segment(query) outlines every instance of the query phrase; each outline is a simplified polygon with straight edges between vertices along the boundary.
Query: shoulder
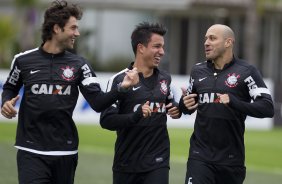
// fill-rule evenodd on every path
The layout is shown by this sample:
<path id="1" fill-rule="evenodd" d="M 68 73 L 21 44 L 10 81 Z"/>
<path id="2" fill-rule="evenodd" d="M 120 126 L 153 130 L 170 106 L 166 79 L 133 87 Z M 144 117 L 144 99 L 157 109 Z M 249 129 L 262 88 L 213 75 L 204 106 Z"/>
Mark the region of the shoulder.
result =
<path id="1" fill-rule="evenodd" d="M 32 63 L 35 59 L 34 58 L 38 56 L 35 56 L 39 54 L 39 48 L 35 48 L 30 50 L 29 50 L 16 54 L 13 59 L 11 63 L 11 68 L 12 68 L 16 65 L 21 66 L 26 64 L 30 62 L 30 60 Z M 29 62 L 27 62 L 28 60 Z"/>
<path id="2" fill-rule="evenodd" d="M 191 74 L 192 74 L 201 70 L 205 70 L 209 68 L 208 67 L 207 65 L 208 65 L 207 61 L 202 61 L 204 62 L 198 62 L 195 64 L 194 65 L 191 70 Z"/>
<path id="3" fill-rule="evenodd" d="M 34 54 L 38 53 L 39 49 L 40 48 L 35 48 L 33 49 L 32 49 L 19 53 L 14 56 L 14 59 L 23 58 L 32 56 Z"/>
<path id="4" fill-rule="evenodd" d="M 239 67 L 241 70 L 247 73 L 255 71 L 257 71 L 257 68 L 253 65 L 250 64 L 245 60 L 237 58 L 235 58 L 235 62 L 234 65 L 235 67 Z"/>
<path id="5" fill-rule="evenodd" d="M 71 53 L 73 52 L 66 51 L 62 59 L 65 61 L 65 62 L 74 64 L 83 70 L 93 70 L 94 72 L 94 69 L 89 61 L 83 57 L 77 54 Z"/>
<path id="6" fill-rule="evenodd" d="M 207 68 L 207 61 L 202 61 L 204 62 L 199 62 L 195 63 L 193 67 L 192 66 L 192 70 L 203 69 L 203 68 Z"/>
<path id="7" fill-rule="evenodd" d="M 111 76 L 110 81 L 122 81 L 125 75 L 125 71 L 126 72 L 130 69 L 126 68 L 122 70 Z"/>
<path id="8" fill-rule="evenodd" d="M 167 71 L 166 70 L 158 69 L 159 73 L 159 75 L 164 77 L 165 78 L 166 78 L 170 79 L 171 78 L 171 74 Z"/>
<path id="9" fill-rule="evenodd" d="M 82 62 L 88 63 L 88 61 L 83 57 L 77 54 L 67 51 L 65 53 L 65 57 L 73 60 L 78 60 Z"/>
<path id="10" fill-rule="evenodd" d="M 125 72 L 129 70 L 128 68 L 124 68 L 126 69 L 122 70 L 119 72 L 111 76 L 109 80 L 108 79 L 107 91 L 112 89 L 112 87 L 118 84 L 123 81 L 124 75 L 125 77 Z"/>

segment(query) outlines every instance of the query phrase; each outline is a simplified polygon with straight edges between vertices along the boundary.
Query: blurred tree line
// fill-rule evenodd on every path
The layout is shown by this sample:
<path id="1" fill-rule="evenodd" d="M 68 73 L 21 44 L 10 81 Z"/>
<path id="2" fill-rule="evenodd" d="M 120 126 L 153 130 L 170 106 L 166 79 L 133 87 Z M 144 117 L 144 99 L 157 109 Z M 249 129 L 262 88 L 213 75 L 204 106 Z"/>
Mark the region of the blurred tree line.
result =
<path id="1" fill-rule="evenodd" d="M 14 55 L 20 52 L 31 49 L 40 45 L 41 43 L 41 31 L 37 27 L 42 24 L 42 20 L 38 20 L 40 19 L 43 8 L 39 0 L 13 0 L 17 12 L 11 16 L 4 15 L 0 14 L 0 68 L 8 68 L 10 65 Z M 249 61 L 256 61 L 257 54 L 255 53 L 256 37 L 256 33 L 258 21 L 258 14 L 263 14 L 265 7 L 270 5 L 274 7 L 279 3 L 281 3 L 282 0 L 251 0 L 249 5 L 246 28 L 246 38 L 245 42 L 247 46 L 245 52 Z M 78 40 L 74 51 L 80 54 L 89 60 L 94 67 L 95 71 L 118 71 L 128 64 L 128 58 L 118 57 L 120 56 L 114 57 L 109 61 L 103 63 L 98 61 L 96 51 L 90 50 L 87 44 L 87 41 L 91 35 L 96 34 L 95 30 L 84 30 L 80 30 L 81 35 Z"/>
<path id="2" fill-rule="evenodd" d="M 0 68 L 9 68 L 15 54 L 38 47 L 41 43 L 41 26 L 43 20 L 40 20 L 41 14 L 46 7 L 43 7 L 39 0 L 13 0 L 14 6 L 16 10 L 14 14 L 10 15 L 5 15 L 0 13 L 0 55 Z M 91 35 L 96 34 L 95 30 L 88 30 L 80 29 L 80 36 L 75 45 L 75 49 L 71 52 L 82 54 L 81 55 L 89 60 L 95 71 L 119 71 L 124 68 L 125 64 L 124 63 L 129 61 L 124 58 L 120 57 L 113 58 L 105 64 L 98 61 L 96 51 L 90 50 L 87 44 L 88 39 Z M 40 25 L 40 27 L 38 30 L 38 25 Z"/>
<path id="3" fill-rule="evenodd" d="M 16 9 L 16 13 L 12 16 L 4 15 L 0 14 L 1 17 L 0 22 L 0 68 L 6 68 L 10 66 L 12 60 L 13 55 L 20 52 L 24 50 L 31 49 L 35 44 L 36 34 L 35 25 L 37 16 L 36 11 L 37 0 L 13 0 Z"/>

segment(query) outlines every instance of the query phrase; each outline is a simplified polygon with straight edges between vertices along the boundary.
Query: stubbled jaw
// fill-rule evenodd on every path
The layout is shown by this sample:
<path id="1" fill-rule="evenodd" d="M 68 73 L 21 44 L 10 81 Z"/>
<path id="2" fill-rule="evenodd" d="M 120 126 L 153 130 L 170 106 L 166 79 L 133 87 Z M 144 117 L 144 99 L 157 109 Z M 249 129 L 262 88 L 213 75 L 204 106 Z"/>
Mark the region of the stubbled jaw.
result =
<path id="1" fill-rule="evenodd" d="M 207 47 L 205 49 L 205 53 L 206 57 L 209 57 L 211 55 L 212 51 L 212 49 Z"/>

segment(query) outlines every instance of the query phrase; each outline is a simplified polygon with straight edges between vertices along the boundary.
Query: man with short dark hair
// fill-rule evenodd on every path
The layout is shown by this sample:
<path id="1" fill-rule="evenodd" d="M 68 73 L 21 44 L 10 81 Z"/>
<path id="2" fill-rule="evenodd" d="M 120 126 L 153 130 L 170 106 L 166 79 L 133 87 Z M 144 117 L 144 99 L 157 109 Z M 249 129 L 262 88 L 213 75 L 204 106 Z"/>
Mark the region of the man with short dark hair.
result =
<path id="1" fill-rule="evenodd" d="M 107 90 L 116 90 L 116 85 L 125 76 L 124 71 L 136 67 L 139 73 L 140 82 L 129 91 L 111 107 L 102 112 L 100 120 L 101 126 L 106 129 L 117 131 L 117 137 L 115 147 L 115 153 L 113 167 L 113 184 L 168 184 L 169 180 L 170 143 L 167 128 L 167 114 L 174 118 L 179 118 L 181 114 L 178 109 L 178 105 L 174 100 L 173 94 L 170 89 L 171 79 L 170 74 L 158 68 L 164 54 L 164 36 L 167 30 L 160 24 L 152 24 L 145 22 L 136 26 L 131 36 L 131 42 L 133 50 L 135 54 L 135 61 L 125 70 L 120 72 L 111 79 Z"/>
<path id="2" fill-rule="evenodd" d="M 136 69 L 127 72 L 116 90 L 106 93 L 102 92 L 99 83 L 93 70 L 88 62 L 84 58 L 66 51 L 73 48 L 76 39 L 79 35 L 78 26 L 78 20 L 81 19 L 82 13 L 79 7 L 75 5 L 70 5 L 65 1 L 54 1 L 50 7 L 46 10 L 44 17 L 44 22 L 42 28 L 42 37 L 43 43 L 40 47 L 16 55 L 13 60 L 10 73 L 6 82 L 3 87 L 1 113 L 5 117 L 10 119 L 16 116 L 17 112 L 14 107 L 16 102 L 19 98 L 18 93 L 21 87 L 24 86 L 24 92 L 19 111 L 18 123 L 15 147 L 18 148 L 17 158 L 18 170 L 18 178 L 20 184 L 37 184 L 41 183 L 64 184 L 73 184 L 78 157 L 78 133 L 74 122 L 72 116 L 78 97 L 80 91 L 94 110 L 99 112 L 109 106 L 117 100 L 121 94 L 118 90 L 123 90 L 128 88 L 132 85 L 137 84 L 139 79 Z"/>

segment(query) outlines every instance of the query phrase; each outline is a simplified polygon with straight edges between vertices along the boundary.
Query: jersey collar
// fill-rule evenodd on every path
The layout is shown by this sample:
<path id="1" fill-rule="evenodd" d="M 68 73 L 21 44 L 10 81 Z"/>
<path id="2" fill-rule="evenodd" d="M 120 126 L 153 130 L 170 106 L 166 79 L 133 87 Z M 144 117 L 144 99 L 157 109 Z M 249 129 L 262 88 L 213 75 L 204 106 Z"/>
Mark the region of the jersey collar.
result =
<path id="1" fill-rule="evenodd" d="M 231 62 L 228 63 L 224 65 L 223 69 L 221 70 L 225 70 L 234 64 L 236 60 L 235 56 L 233 54 L 233 57 L 231 61 Z M 213 60 L 207 60 L 207 66 L 212 69 L 215 70 L 216 70 L 218 69 L 215 69 L 214 64 L 212 61 Z"/>

